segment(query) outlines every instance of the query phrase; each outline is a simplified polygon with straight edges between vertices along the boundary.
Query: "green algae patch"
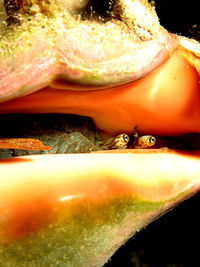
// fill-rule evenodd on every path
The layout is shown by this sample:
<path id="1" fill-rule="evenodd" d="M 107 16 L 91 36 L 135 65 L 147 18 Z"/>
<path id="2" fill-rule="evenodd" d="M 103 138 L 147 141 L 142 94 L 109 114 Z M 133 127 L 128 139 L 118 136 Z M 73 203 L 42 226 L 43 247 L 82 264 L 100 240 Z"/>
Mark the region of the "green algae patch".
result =
<path id="1" fill-rule="evenodd" d="M 162 207 L 164 203 L 156 202 L 142 202 L 129 198 L 110 199 L 104 204 L 94 206 L 94 203 L 87 201 L 69 206 L 64 206 L 56 221 L 49 224 L 38 232 L 34 233 L 1 247 L 0 252 L 0 266 L 24 267 L 25 266 L 33 267 L 38 266 L 101 266 L 118 248 L 122 244 L 143 225 L 143 219 L 150 216 Z"/>

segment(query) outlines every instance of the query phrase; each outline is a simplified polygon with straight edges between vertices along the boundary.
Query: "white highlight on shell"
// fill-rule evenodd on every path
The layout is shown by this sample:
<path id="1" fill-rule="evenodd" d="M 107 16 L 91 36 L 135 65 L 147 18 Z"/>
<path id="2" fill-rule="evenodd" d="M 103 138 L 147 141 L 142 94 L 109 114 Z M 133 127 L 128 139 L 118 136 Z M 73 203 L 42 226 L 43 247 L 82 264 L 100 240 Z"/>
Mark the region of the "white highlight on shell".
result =
<path id="1" fill-rule="evenodd" d="M 200 56 L 200 43 L 197 41 L 196 40 L 181 36 L 179 36 L 179 43 L 182 47 L 186 48 L 186 50 L 190 51 L 194 53 L 196 54 L 194 55 Z"/>
<path id="2" fill-rule="evenodd" d="M 60 198 L 60 202 L 63 202 L 75 199 L 80 198 L 84 196 L 84 194 L 77 194 L 75 195 L 68 195 Z"/>

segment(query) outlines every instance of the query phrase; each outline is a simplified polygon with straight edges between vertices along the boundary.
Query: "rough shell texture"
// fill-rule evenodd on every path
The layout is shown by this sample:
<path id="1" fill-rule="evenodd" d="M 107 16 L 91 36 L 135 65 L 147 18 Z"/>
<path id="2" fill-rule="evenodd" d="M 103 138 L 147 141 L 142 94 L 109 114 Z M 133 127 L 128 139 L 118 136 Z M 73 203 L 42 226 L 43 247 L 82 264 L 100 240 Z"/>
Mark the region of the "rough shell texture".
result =
<path id="1" fill-rule="evenodd" d="M 77 87 L 66 83 L 64 88 L 69 89 L 70 88 L 81 90 L 95 90 L 90 86 L 111 86 L 136 80 L 150 72 L 169 57 L 177 44 L 175 35 L 170 35 L 166 30 L 161 27 L 154 11 L 147 1 L 138 1 L 132 1 L 137 4 L 138 15 L 132 14 L 134 22 L 131 27 L 125 15 L 119 20 L 111 18 L 107 21 L 103 22 L 83 20 L 76 16 L 71 14 L 69 8 L 60 8 L 60 2 L 48 1 L 46 5 L 36 1 L 30 1 L 31 5 L 25 3 L 23 9 L 19 13 L 20 23 L 11 25 L 1 32 L 0 51 L 0 100 L 1 102 L 6 100 L 24 95 L 51 84 L 53 80 L 60 79 L 87 85 L 86 87 Z M 119 1 L 120 14 L 126 14 L 127 10 L 126 6 L 123 1 Z M 146 12 L 150 18 L 152 18 L 151 22 L 140 20 Z M 54 86 L 63 88 L 63 83 L 57 82 Z"/>

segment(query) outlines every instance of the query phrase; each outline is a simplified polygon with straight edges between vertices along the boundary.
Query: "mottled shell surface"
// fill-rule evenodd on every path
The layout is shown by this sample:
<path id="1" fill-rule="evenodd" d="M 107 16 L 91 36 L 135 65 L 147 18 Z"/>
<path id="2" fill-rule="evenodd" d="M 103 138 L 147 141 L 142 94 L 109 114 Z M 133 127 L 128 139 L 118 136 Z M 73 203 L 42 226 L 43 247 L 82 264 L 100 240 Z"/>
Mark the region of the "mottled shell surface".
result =
<path id="1" fill-rule="evenodd" d="M 167 59 L 173 52 L 177 44 L 177 38 L 160 26 L 159 21 L 153 7 L 146 1 L 133 1 L 130 9 L 128 2 L 120 0 L 114 4 L 113 10 L 108 19 L 97 21 L 96 19 L 90 20 L 86 20 L 81 17 L 80 10 L 88 1 L 54 1 L 40 2 L 32 0 L 30 1 L 24 1 L 19 8 L 17 15 L 18 23 L 14 23 L 0 28 L 0 102 L 23 96 L 47 86 L 60 89 L 85 90 L 97 90 L 107 88 L 134 81 L 144 76 L 153 70 Z"/>

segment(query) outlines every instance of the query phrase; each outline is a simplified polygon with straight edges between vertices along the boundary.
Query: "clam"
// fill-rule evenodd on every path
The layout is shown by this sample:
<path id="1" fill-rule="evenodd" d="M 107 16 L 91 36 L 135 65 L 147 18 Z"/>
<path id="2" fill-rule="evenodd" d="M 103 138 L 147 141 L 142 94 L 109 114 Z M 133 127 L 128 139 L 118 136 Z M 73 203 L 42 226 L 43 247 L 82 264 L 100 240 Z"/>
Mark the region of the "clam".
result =
<path id="1" fill-rule="evenodd" d="M 124 133 L 131 134 L 136 125 L 142 134 L 161 135 L 174 135 L 200 132 L 200 96 L 199 92 L 200 46 L 198 42 L 168 32 L 160 25 L 153 6 L 145 0 L 117 0 L 112 3 L 113 12 L 104 20 L 88 20 L 79 12 L 88 1 L 47 1 L 26 0 L 12 2 L 16 4 L 15 11 L 11 12 L 10 5 L 6 5 L 8 14 L 7 25 L 1 26 L 0 57 L 0 114 L 27 113 L 65 113 L 91 117 L 100 133 L 110 137 Z M 41 155 L 1 159 L 0 164 L 0 215 L 0 264 L 11 266 L 102 266 L 119 247 L 135 233 L 183 200 L 195 194 L 200 189 L 200 168 L 198 152 L 193 151 L 189 153 L 166 149 L 138 150 L 127 149 L 98 153 L 59 155 Z"/>

